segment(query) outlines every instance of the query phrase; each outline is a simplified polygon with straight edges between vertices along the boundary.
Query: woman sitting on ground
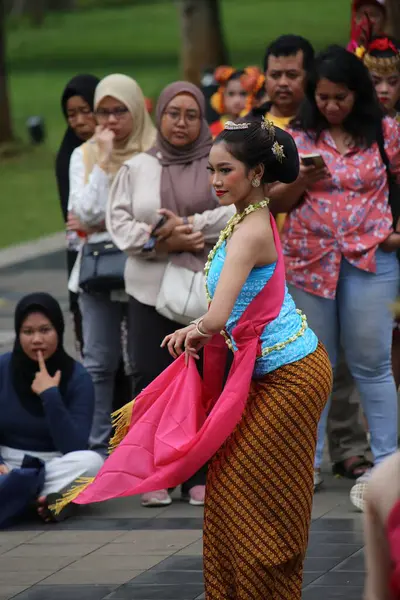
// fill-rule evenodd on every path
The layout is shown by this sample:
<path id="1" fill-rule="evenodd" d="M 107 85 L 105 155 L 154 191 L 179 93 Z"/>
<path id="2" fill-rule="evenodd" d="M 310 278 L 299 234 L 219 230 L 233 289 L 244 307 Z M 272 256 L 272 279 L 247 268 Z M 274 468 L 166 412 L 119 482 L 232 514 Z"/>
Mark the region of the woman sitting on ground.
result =
<path id="1" fill-rule="evenodd" d="M 0 410 L 2 417 L 0 421 L 0 477 L 20 467 L 26 455 L 38 458 L 45 463 L 45 477 L 44 486 L 37 501 L 39 515 L 46 520 L 53 520 L 48 505 L 54 497 L 65 490 L 80 476 L 95 476 L 104 462 L 99 455 L 87 449 L 94 408 L 94 390 L 91 378 L 83 366 L 68 355 L 63 347 L 64 319 L 58 302 L 51 296 L 45 293 L 34 293 L 23 298 L 17 306 L 15 313 L 15 327 L 16 339 L 13 351 L 0 356 Z"/>

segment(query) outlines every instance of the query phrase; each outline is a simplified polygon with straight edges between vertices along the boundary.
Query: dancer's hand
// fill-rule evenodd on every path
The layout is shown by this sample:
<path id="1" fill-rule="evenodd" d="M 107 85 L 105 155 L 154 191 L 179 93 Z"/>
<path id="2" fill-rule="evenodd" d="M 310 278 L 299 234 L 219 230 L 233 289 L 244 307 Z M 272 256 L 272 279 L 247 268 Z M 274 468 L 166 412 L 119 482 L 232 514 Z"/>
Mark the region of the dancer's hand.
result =
<path id="1" fill-rule="evenodd" d="M 8 467 L 4 464 L 2 464 L 4 463 L 0 464 L 0 476 L 2 475 L 6 475 L 10 472 L 9 471 Z"/>
<path id="2" fill-rule="evenodd" d="M 161 343 L 161 347 L 167 347 L 169 352 L 174 359 L 178 358 L 184 351 L 184 347 L 186 344 L 186 339 L 189 333 L 195 328 L 195 324 L 191 324 L 184 328 L 176 330 L 174 333 L 167 335 Z"/>
<path id="3" fill-rule="evenodd" d="M 188 364 L 189 358 L 190 356 L 197 360 L 200 358 L 199 351 L 209 342 L 212 337 L 212 333 L 206 336 L 201 334 L 197 331 L 196 327 L 186 335 L 185 344 L 185 363 Z"/>

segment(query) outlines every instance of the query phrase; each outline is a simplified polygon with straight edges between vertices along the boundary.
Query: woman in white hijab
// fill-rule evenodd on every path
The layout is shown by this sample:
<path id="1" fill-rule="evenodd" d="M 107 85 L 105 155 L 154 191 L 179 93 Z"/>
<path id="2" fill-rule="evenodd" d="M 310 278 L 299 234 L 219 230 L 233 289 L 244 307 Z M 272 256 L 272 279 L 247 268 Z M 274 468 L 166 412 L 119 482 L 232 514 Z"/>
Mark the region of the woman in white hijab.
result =
<path id="1" fill-rule="evenodd" d="M 147 112 L 143 93 L 136 81 L 125 75 L 113 74 L 100 81 L 95 92 L 94 109 L 98 125 L 94 137 L 73 152 L 70 165 L 69 227 L 83 231 L 88 243 L 96 243 L 112 241 L 105 227 L 105 217 L 110 185 L 123 163 L 137 154 L 146 151 L 153 145 L 155 138 L 155 129 Z M 97 292 L 79 290 L 83 322 L 84 354 L 84 365 L 91 375 L 95 388 L 95 411 L 90 439 L 90 447 L 106 457 L 111 428 L 110 416 L 112 409 L 115 375 L 122 355 L 121 338 L 121 324 L 126 312 L 126 296 L 122 290 Z M 69 286 L 71 290 L 78 290 L 79 268 L 78 263 L 71 276 Z"/>

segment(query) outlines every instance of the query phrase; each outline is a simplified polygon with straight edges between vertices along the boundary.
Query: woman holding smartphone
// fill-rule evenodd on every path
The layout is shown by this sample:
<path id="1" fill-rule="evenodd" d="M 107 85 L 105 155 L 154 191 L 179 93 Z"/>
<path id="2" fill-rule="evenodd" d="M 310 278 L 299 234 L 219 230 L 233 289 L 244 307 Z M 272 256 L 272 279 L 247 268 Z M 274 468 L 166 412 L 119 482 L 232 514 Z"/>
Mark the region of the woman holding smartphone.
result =
<path id="1" fill-rule="evenodd" d="M 166 349 L 160 348 L 160 340 L 183 325 L 159 313 L 156 308 L 167 267 L 172 266 L 183 272 L 202 273 L 208 253 L 233 212 L 232 207 L 220 207 L 211 186 L 207 172 L 208 156 L 212 143 L 208 125 L 204 117 L 205 108 L 203 95 L 197 87 L 187 82 L 176 82 L 163 89 L 156 108 L 157 141 L 150 150 L 131 159 L 123 166 L 112 187 L 107 215 L 107 227 L 116 245 L 128 255 L 125 277 L 125 288 L 129 298 L 129 335 L 137 378 L 136 393 L 140 391 L 155 379 L 172 361 Z M 205 468 L 182 485 L 182 498 L 194 505 L 204 504 Z M 171 500 L 167 489 L 143 494 L 142 501 L 143 506 L 169 505 Z M 177 283 L 176 294 L 184 294 Z"/>
<path id="2" fill-rule="evenodd" d="M 357 385 L 371 434 L 371 447 L 376 465 L 397 450 L 397 395 L 391 367 L 392 321 L 390 306 L 398 292 L 399 270 L 395 251 L 400 241 L 400 236 L 393 234 L 393 215 L 390 203 L 387 173 L 378 145 L 378 137 L 381 130 L 394 176 L 400 175 L 399 125 L 392 119 L 386 118 L 379 104 L 367 69 L 358 58 L 340 47 L 331 47 L 318 57 L 306 91 L 306 99 L 291 132 L 301 155 L 319 154 L 327 166 L 303 166 L 299 179 L 293 184 L 276 186 L 272 193 L 276 209 L 290 213 L 285 225 L 284 250 L 288 281 L 297 306 L 309 317 L 310 325 L 327 348 L 332 364 L 336 367 L 338 348 L 342 345 L 350 371 Z M 321 483 L 320 471 L 329 409 L 329 403 L 320 419 L 315 467 L 315 483 Z M 352 491 L 351 499 L 358 508 L 362 508 L 365 485 L 370 475 L 368 470 L 357 482 Z"/>

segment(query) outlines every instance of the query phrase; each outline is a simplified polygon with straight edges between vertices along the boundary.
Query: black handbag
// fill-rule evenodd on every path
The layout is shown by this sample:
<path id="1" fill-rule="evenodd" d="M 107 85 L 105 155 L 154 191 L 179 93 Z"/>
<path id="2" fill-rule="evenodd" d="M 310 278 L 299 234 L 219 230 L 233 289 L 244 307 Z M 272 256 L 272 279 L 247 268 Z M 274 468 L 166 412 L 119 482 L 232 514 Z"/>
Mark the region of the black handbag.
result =
<path id="1" fill-rule="evenodd" d="M 124 277 L 124 272 L 126 260 L 126 256 L 112 241 L 106 241 L 95 243 L 86 243 L 82 249 L 81 263 L 79 277 L 79 287 L 83 290 L 90 293 L 95 292 L 109 292 L 117 290 L 122 290 L 125 288 Z"/>

